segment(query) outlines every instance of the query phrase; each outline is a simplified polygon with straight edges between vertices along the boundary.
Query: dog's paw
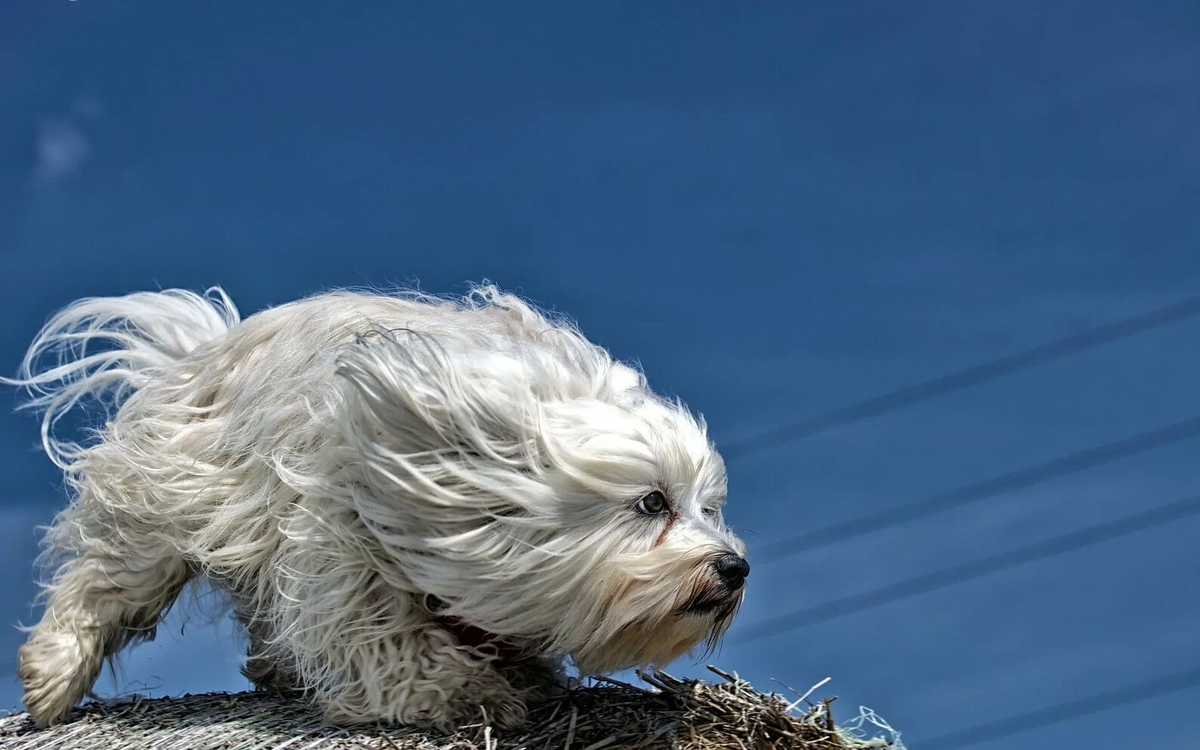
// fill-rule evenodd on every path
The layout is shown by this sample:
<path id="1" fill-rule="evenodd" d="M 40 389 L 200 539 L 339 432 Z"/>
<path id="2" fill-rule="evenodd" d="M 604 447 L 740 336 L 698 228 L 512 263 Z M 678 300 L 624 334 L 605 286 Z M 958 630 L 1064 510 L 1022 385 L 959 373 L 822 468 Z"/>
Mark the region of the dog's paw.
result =
<path id="1" fill-rule="evenodd" d="M 479 713 L 478 718 L 483 719 L 484 723 L 499 729 L 515 729 L 525 725 L 527 718 L 527 707 L 525 701 L 516 695 L 492 696 L 475 707 Z"/>
<path id="2" fill-rule="evenodd" d="M 514 689 L 518 691 L 526 703 L 534 706 L 565 696 L 569 688 L 567 679 L 561 670 L 560 663 L 555 660 L 531 660 L 502 668 L 502 674 Z"/>
<path id="3" fill-rule="evenodd" d="M 97 657 L 95 645 L 86 638 L 70 632 L 53 632 L 37 631 L 18 651 L 18 675 L 24 686 L 23 704 L 31 717 L 40 725 L 44 726 L 60 722 L 90 687 L 98 673 L 100 661 Z"/>
<path id="4" fill-rule="evenodd" d="M 434 714 L 415 716 L 408 722 L 420 726 L 427 726 L 446 734 L 451 734 L 472 727 L 486 726 L 506 730 L 520 728 L 526 723 L 528 711 L 525 703 L 520 697 L 513 695 L 499 695 L 483 698 L 477 698 L 471 702 L 459 704 L 444 704 L 442 708 Z"/>
<path id="5" fill-rule="evenodd" d="M 453 734 L 469 726 L 487 725 L 500 729 L 512 729 L 524 725 L 527 717 L 527 706 L 518 694 L 493 694 L 447 701 L 444 696 L 437 700 L 424 700 L 425 696 L 411 696 L 405 703 L 385 712 L 368 710 L 351 700 L 337 699 L 324 705 L 324 719 L 332 725 L 356 725 L 381 721 L 431 729 L 447 734 Z"/>

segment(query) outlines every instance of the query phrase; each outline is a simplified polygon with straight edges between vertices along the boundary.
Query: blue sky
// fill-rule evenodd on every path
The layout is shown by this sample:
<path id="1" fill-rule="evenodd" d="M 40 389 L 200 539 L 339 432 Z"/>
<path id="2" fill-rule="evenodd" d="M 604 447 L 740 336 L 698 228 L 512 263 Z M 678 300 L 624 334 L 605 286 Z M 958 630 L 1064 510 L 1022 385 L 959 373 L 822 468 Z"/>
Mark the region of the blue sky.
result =
<path id="1" fill-rule="evenodd" d="M 457 3 L 164 3 L 48 0 L 0 10 L 0 369 L 12 370 L 45 315 L 79 296 L 223 284 L 246 314 L 332 286 L 413 284 L 451 293 L 485 277 L 574 317 L 590 337 L 645 368 L 654 384 L 705 414 L 719 443 L 1200 292 L 1200 7 L 1192 3 Z M 742 642 L 736 626 L 716 661 L 768 690 L 773 677 L 803 690 L 828 675 L 842 716 L 869 704 L 912 741 L 1194 666 L 1199 658 L 1200 574 L 1195 518 L 964 585 L 760 641 Z M 731 463 L 731 520 L 755 546 L 1200 413 L 1200 321 L 1176 324 L 1052 364 Z M 1200 441 L 1191 441 L 835 546 L 754 568 L 741 625 L 1155 506 L 1197 492 Z M 13 582 L 0 593 L 4 623 L 31 622 L 33 530 L 65 502 L 29 415 L 0 415 L 0 553 Z M 170 693 L 242 687 L 231 627 L 179 614 L 101 690 Z M 1127 717 L 1110 713 L 1024 735 L 1026 748 L 1127 748 Z M 1200 731 L 1192 691 L 1137 706 L 1139 741 L 1149 748 Z M 0 707 L 20 701 L 13 669 L 20 632 L 0 629 Z"/>

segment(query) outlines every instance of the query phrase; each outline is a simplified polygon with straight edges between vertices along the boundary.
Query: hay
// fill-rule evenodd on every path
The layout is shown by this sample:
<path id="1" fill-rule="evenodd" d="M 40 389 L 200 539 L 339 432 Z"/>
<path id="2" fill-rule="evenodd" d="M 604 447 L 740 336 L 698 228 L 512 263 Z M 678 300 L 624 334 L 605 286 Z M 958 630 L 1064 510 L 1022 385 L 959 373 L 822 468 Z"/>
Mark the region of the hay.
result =
<path id="1" fill-rule="evenodd" d="M 0 719 L 0 749 L 9 750 L 418 750 L 680 750 L 857 750 L 863 748 L 903 748 L 889 727 L 865 712 L 857 719 L 859 729 L 835 728 L 827 701 L 809 703 L 804 696 L 790 704 L 778 695 L 758 693 L 745 682 L 713 668 L 725 680 L 719 684 L 677 679 L 662 672 L 643 676 L 647 689 L 609 680 L 573 690 L 569 695 L 533 710 L 526 729 L 503 733 L 480 721 L 449 737 L 402 727 L 341 728 L 324 725 L 309 703 L 270 693 L 209 694 L 88 704 L 76 710 L 65 724 L 38 730 L 24 713 Z M 883 729 L 891 739 L 860 739 L 864 719 Z"/>

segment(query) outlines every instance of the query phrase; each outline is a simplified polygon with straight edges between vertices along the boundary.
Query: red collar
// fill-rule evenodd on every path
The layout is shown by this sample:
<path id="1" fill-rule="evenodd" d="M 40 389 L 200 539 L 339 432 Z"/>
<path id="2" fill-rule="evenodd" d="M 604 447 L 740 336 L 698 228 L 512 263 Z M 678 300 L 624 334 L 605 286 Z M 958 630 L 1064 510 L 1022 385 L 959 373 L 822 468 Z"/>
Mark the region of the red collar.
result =
<path id="1" fill-rule="evenodd" d="M 502 661 L 511 662 L 521 661 L 530 658 L 533 654 L 525 647 L 469 623 L 456 616 L 443 615 L 439 614 L 447 608 L 444 602 L 432 594 L 426 594 L 423 601 L 426 610 L 434 617 L 435 621 L 448 631 L 462 646 L 478 655 L 486 657 L 494 657 Z"/>
<path id="2" fill-rule="evenodd" d="M 460 618 L 451 616 L 440 616 L 435 619 L 454 636 L 461 646 L 485 656 L 493 656 L 502 661 L 511 662 L 521 661 L 531 656 L 527 649 L 519 645 L 464 621 Z"/>

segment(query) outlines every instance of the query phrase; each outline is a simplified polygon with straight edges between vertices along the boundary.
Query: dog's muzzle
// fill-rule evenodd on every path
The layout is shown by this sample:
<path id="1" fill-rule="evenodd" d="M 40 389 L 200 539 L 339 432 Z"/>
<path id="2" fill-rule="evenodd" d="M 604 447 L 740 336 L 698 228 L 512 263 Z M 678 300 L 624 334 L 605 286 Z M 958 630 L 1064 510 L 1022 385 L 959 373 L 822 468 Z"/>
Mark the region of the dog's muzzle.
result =
<path id="1" fill-rule="evenodd" d="M 750 570 L 750 566 L 745 558 L 733 553 L 725 553 L 713 559 L 712 565 L 719 578 L 730 591 L 736 591 L 742 588 Z"/>
<path id="2" fill-rule="evenodd" d="M 748 563 L 742 556 L 732 553 L 723 553 L 711 559 L 709 565 L 713 574 L 710 579 L 710 583 L 695 593 L 677 610 L 677 615 L 712 615 L 723 616 L 735 609 L 741 598 L 741 591 L 750 568 Z"/>

